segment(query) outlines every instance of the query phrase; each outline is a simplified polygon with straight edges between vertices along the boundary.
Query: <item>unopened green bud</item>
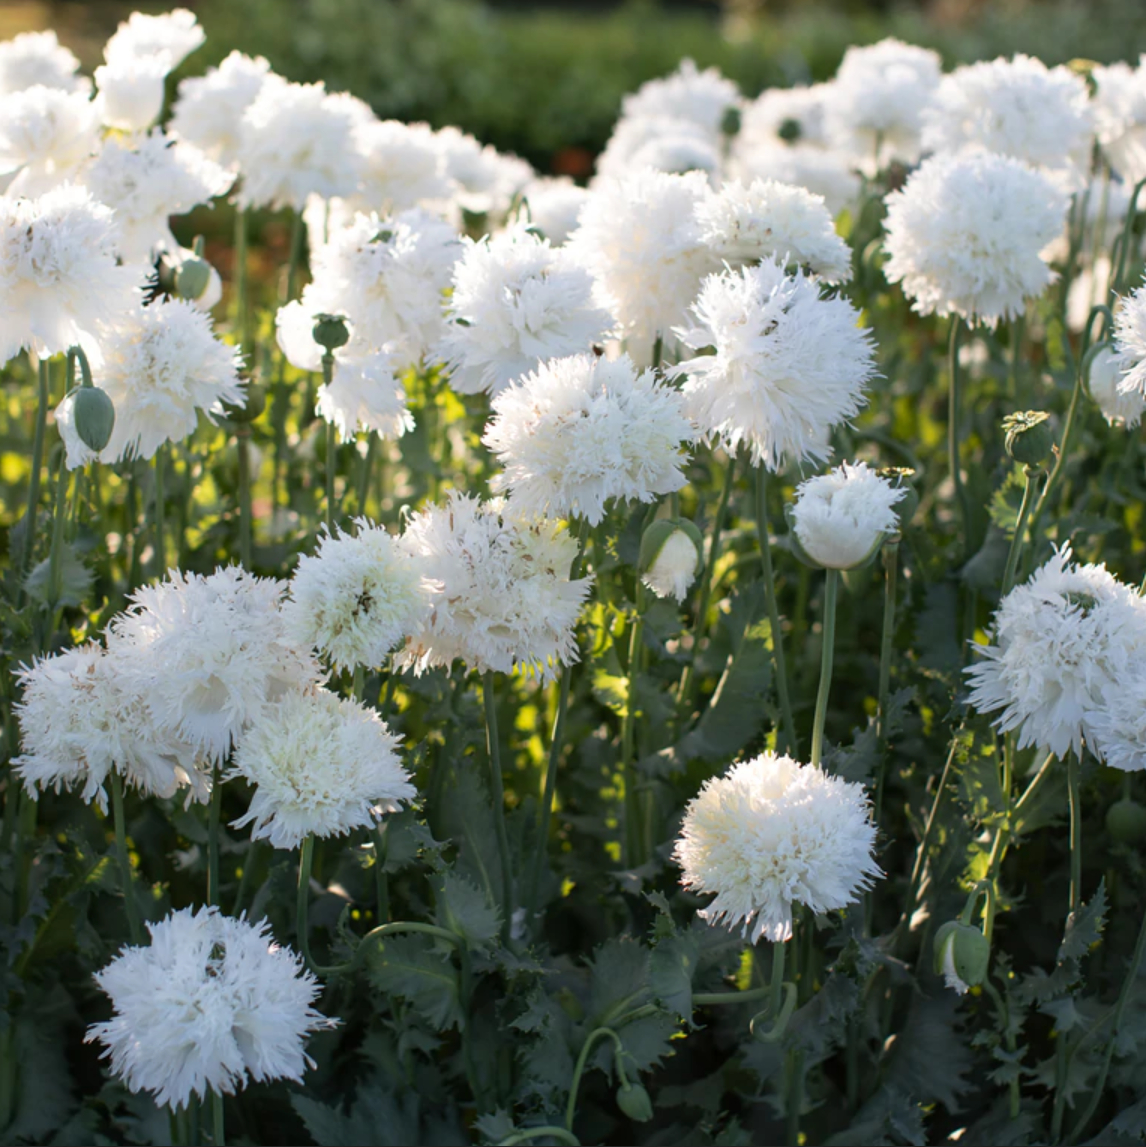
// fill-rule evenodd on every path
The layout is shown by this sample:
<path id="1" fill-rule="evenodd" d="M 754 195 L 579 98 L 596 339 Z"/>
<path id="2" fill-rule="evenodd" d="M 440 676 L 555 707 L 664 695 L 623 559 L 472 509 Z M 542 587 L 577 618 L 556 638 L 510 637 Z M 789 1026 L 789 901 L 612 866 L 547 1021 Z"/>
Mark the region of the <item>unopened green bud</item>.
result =
<path id="1" fill-rule="evenodd" d="M 801 137 L 803 133 L 802 127 L 800 123 L 797 119 L 789 117 L 784 119 L 779 126 L 777 133 L 780 139 L 787 143 L 792 144 L 798 141 Z"/>
<path id="2" fill-rule="evenodd" d="M 654 1112 L 650 1097 L 643 1085 L 637 1083 L 619 1086 L 616 1095 L 616 1100 L 619 1107 L 626 1116 L 635 1122 L 648 1122 L 653 1118 Z"/>
<path id="3" fill-rule="evenodd" d="M 315 322 L 312 332 L 315 342 L 326 350 L 331 352 L 345 345 L 349 341 L 350 333 L 346 318 L 340 315 L 318 314 L 315 318 Z"/>
<path id="4" fill-rule="evenodd" d="M 703 538 L 695 523 L 684 519 L 667 518 L 655 520 L 643 533 L 637 566 L 643 582 L 658 597 L 673 596 L 678 602 L 682 600 L 703 566 Z"/>
<path id="5" fill-rule="evenodd" d="M 111 437 L 115 423 L 115 408 L 112 400 L 105 390 L 92 386 L 82 386 L 73 392 L 73 408 L 74 424 L 77 435 L 88 448 L 97 453 L 106 447 Z"/>
<path id="6" fill-rule="evenodd" d="M 742 115 L 738 106 L 730 105 L 724 111 L 721 123 L 721 130 L 724 135 L 730 137 L 738 135 L 741 129 L 742 121 Z"/>
<path id="7" fill-rule="evenodd" d="M 1107 812 L 1105 821 L 1107 830 L 1115 841 L 1122 844 L 1137 845 L 1146 840 L 1146 808 L 1132 799 L 1124 798 L 1111 805 Z"/>
<path id="8" fill-rule="evenodd" d="M 1054 437 L 1047 413 L 1040 411 L 1017 412 L 1005 417 L 1002 424 L 1005 448 L 1011 458 L 1025 466 L 1039 466 L 1051 453 L 1054 442 Z"/>
<path id="9" fill-rule="evenodd" d="M 191 301 L 201 298 L 207 290 L 210 283 L 212 268 L 205 260 L 192 256 L 180 263 L 174 274 L 175 293 L 178 297 Z"/>
<path id="10" fill-rule="evenodd" d="M 244 388 L 245 403 L 239 404 L 224 404 L 224 412 L 227 419 L 231 422 L 240 424 L 254 422 L 263 412 L 266 405 L 266 397 L 265 388 L 250 380 Z"/>
<path id="11" fill-rule="evenodd" d="M 983 932 L 972 925 L 956 920 L 947 922 L 937 931 L 934 941 L 934 966 L 936 973 L 944 976 L 947 986 L 962 994 L 972 987 L 980 985 L 986 977 L 990 956 L 990 944 Z"/>

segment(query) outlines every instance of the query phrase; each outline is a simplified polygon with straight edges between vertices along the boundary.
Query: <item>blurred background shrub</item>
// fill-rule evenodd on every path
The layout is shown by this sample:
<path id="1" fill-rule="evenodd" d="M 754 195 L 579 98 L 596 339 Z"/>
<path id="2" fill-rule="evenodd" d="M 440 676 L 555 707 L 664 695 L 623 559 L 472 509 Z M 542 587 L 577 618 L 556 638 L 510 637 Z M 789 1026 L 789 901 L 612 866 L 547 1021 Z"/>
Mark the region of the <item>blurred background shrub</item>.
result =
<path id="1" fill-rule="evenodd" d="M 184 65 L 183 73 L 199 73 L 234 49 L 266 56 L 277 71 L 295 81 L 325 80 L 329 88 L 352 90 L 384 117 L 457 125 L 499 148 L 521 154 L 541 170 L 587 175 L 593 156 L 604 144 L 624 94 L 690 56 L 702 67 L 716 65 L 752 96 L 767 85 L 809 82 L 831 76 L 847 46 L 893 35 L 940 50 L 948 64 L 1024 50 L 1054 64 L 1080 55 L 1104 62 L 1135 55 L 1146 42 L 1146 4 L 1139 0 L 936 0 L 900 5 L 872 0 L 694 0 L 621 2 L 504 0 L 180 0 L 197 13 L 209 42 Z M 31 28 L 53 27 L 89 68 L 99 61 L 100 47 L 116 23 L 134 8 L 158 12 L 177 4 L 131 3 L 116 0 L 0 1 L 0 39 Z"/>

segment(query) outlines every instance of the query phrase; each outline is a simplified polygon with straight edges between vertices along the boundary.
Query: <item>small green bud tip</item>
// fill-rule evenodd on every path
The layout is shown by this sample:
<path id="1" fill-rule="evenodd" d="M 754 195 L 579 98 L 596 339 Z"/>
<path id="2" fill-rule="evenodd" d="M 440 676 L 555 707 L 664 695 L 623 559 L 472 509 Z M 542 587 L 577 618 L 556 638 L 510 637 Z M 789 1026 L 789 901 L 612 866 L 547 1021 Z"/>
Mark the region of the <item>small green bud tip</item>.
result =
<path id="1" fill-rule="evenodd" d="M 723 113 L 721 124 L 721 130 L 724 135 L 730 137 L 738 135 L 741 129 L 742 121 L 742 114 L 739 108 L 731 104 Z"/>
<path id="2" fill-rule="evenodd" d="M 1124 798 L 1111 805 L 1107 812 L 1105 822 L 1108 833 L 1118 843 L 1130 845 L 1140 845 L 1146 837 L 1146 808 L 1132 799 Z"/>
<path id="3" fill-rule="evenodd" d="M 1027 466 L 1039 466 L 1051 453 L 1054 442 L 1054 437 L 1047 413 L 1039 411 L 1027 411 L 1012 414 L 1005 417 L 1002 424 L 1005 448 L 1009 456 L 1016 461 Z"/>
<path id="4" fill-rule="evenodd" d="M 112 400 L 104 390 L 93 386 L 83 386 L 74 392 L 73 406 L 74 424 L 77 435 L 88 448 L 97 453 L 106 447 L 111 437 L 115 423 L 115 409 Z"/>
<path id="5" fill-rule="evenodd" d="M 175 292 L 180 298 L 191 301 L 201 298 L 208 288 L 212 270 L 210 264 L 196 256 L 183 261 L 175 270 L 174 279 Z"/>
<path id="6" fill-rule="evenodd" d="M 664 518 L 655 520 L 643 533 L 638 558 L 638 572 L 642 574 L 647 573 L 655 563 L 666 543 L 676 534 L 683 533 L 691 540 L 697 551 L 696 573 L 702 564 L 703 538 L 700 531 L 693 522 L 686 519 Z"/>
<path id="7" fill-rule="evenodd" d="M 350 334 L 346 318 L 340 315 L 318 314 L 315 318 L 315 324 L 312 331 L 315 342 L 326 350 L 331 352 L 345 345 L 349 340 Z"/>
<path id="8" fill-rule="evenodd" d="M 793 144 L 799 140 L 803 134 L 801 125 L 798 120 L 791 118 L 786 118 L 781 123 L 777 133 L 781 140 L 789 144 Z"/>
<path id="9" fill-rule="evenodd" d="M 633 1121 L 642 1123 L 650 1121 L 654 1114 L 650 1097 L 643 1085 L 638 1083 L 627 1086 L 622 1085 L 617 1091 L 616 1098 L 618 1106 L 625 1115 Z"/>
<path id="10" fill-rule="evenodd" d="M 957 920 L 947 922 L 936 933 L 934 941 L 934 968 L 937 974 L 943 974 L 948 985 L 962 994 L 969 988 L 980 985 L 986 977 L 990 958 L 990 943 L 979 928 Z"/>

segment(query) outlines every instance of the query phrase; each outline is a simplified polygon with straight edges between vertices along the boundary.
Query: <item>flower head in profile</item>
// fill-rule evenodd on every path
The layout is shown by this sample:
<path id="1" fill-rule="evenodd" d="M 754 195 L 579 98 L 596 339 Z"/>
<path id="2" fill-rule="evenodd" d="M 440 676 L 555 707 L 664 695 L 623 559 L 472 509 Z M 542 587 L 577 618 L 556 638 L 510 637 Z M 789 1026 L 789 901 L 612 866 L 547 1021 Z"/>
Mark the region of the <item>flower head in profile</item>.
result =
<path id="1" fill-rule="evenodd" d="M 115 263 L 118 234 L 111 209 L 95 201 L 87 190 L 68 184 L 33 199 L 0 199 L 0 363 L 8 361 L 25 348 L 48 357 L 79 343 L 95 358 L 95 335 L 102 324 L 111 322 L 132 305 L 134 272 Z"/>
<path id="2" fill-rule="evenodd" d="M 642 584 L 659 598 L 673 597 L 680 604 L 703 567 L 703 542 L 699 531 L 692 521 L 665 518 L 656 520 L 646 529 L 641 543 L 640 562 Z"/>
<path id="3" fill-rule="evenodd" d="M 686 348 L 707 352 L 680 364 L 676 371 L 687 376 L 683 388 L 688 413 L 703 435 L 720 440 L 732 452 L 743 442 L 750 447 L 754 462 L 775 471 L 786 461 L 822 460 L 829 454 L 828 431 L 856 414 L 864 403 L 864 388 L 875 373 L 870 333 L 859 327 L 859 312 L 843 297 L 824 297 L 819 286 L 800 272 L 789 274 L 778 259 L 708 277 L 692 310 L 698 325 L 678 332 Z"/>
<path id="4" fill-rule="evenodd" d="M 889 282 L 900 282 L 918 314 L 956 315 L 991 326 L 1023 313 L 1028 299 L 1039 296 L 1054 276 L 1042 253 L 1062 227 L 1067 205 L 1066 195 L 1040 174 L 1016 159 L 985 153 L 931 157 L 912 173 L 905 186 L 887 197 L 886 250 L 889 257 L 883 270 Z"/>
<path id="5" fill-rule="evenodd" d="M 396 809 L 396 802 L 410 800 L 417 794 L 395 751 L 399 742 L 374 710 L 320 688 L 285 695 L 258 715 L 239 743 L 230 776 L 241 776 L 256 788 L 248 810 L 232 827 L 252 824 L 251 839 L 267 839 L 274 848 L 295 849 L 310 835 L 322 838 L 344 834 L 373 824 L 383 811 Z"/>
<path id="6" fill-rule="evenodd" d="M 1132 186 L 1146 176 L 1146 56 L 1142 56 L 1137 67 L 1121 62 L 1095 67 L 1090 73 L 1097 87 L 1092 102 L 1097 139 L 1109 164 L 1120 177 Z"/>
<path id="7" fill-rule="evenodd" d="M 1119 582 L 1101 565 L 1075 565 L 1069 547 L 1062 547 L 1026 582 L 1014 588 L 1003 598 L 995 615 L 992 644 L 974 646 L 981 660 L 966 670 L 971 686 L 970 702 L 979 712 L 996 715 L 993 723 L 1000 732 L 1017 732 L 1019 748 L 1035 745 L 1063 759 L 1071 749 L 1080 754 L 1083 740 L 1092 741 L 1091 714 L 1103 708 L 1106 696 L 1140 666 L 1146 642 L 1146 602 L 1134 589 Z"/>
<path id="8" fill-rule="evenodd" d="M 570 570 L 579 546 L 558 520 L 524 517 L 500 499 L 486 502 L 452 490 L 444 505 L 435 505 L 413 515 L 398 543 L 398 548 L 415 560 L 432 588 L 430 614 L 396 659 L 397 666 L 419 673 L 435 666 L 449 667 L 458 658 L 475 671 L 539 673 L 544 679 L 578 658 L 574 627 L 591 585 L 591 578 L 570 579 Z"/>
<path id="9" fill-rule="evenodd" d="M 237 371 L 242 361 L 239 351 L 216 338 L 209 316 L 190 302 L 174 298 L 166 302 L 130 308 L 99 341 L 103 359 L 99 382 L 115 404 L 116 416 L 112 437 L 100 457 L 106 462 L 135 456 L 149 460 L 164 442 L 182 440 L 195 430 L 200 412 L 212 418 L 222 414 L 222 403 L 243 406 L 246 397 Z"/>
<path id="10" fill-rule="evenodd" d="M 39 85 L 70 92 L 90 93 L 90 80 L 77 74 L 81 63 L 72 52 L 60 44 L 54 30 L 27 32 L 16 35 L 13 39 L 0 42 L 0 96 L 6 97 L 34 86 Z"/>
<path id="11" fill-rule="evenodd" d="M 694 433 L 678 390 L 657 380 L 652 370 L 638 373 L 626 355 L 613 362 L 589 353 L 549 361 L 493 398 L 493 417 L 482 439 L 505 468 L 490 481 L 492 490 L 509 493 L 512 506 L 526 514 L 585 517 L 591 525 L 599 524 L 611 499 L 650 502 L 685 485 L 682 467 L 687 457 L 681 445 L 691 441 Z"/>
<path id="12" fill-rule="evenodd" d="M 205 34 L 190 9 L 178 8 L 169 12 L 156 15 L 133 12 L 126 21 L 120 23 L 105 45 L 104 56 L 110 65 L 124 59 L 153 58 L 162 60 L 170 73 L 189 55 L 205 42 Z"/>
<path id="13" fill-rule="evenodd" d="M 579 229 L 569 239 L 568 248 L 592 272 L 603 307 L 616 317 L 628 351 L 638 364 L 649 365 L 656 340 L 663 337 L 667 345 L 675 327 L 683 323 L 704 275 L 720 264 L 702 240 L 696 213 L 698 207 L 711 193 L 706 178 L 697 172 L 681 175 L 647 171 L 599 184 L 581 212 Z"/>
<path id="14" fill-rule="evenodd" d="M 316 649 L 335 669 L 376 668 L 421 624 L 430 605 L 419 566 L 395 545 L 387 530 L 360 517 L 355 534 L 321 535 L 314 556 L 301 555 L 283 610 L 286 626 L 296 646 Z"/>
<path id="15" fill-rule="evenodd" d="M 329 94 L 322 83 L 308 84 L 290 83 L 271 73 L 243 114 L 239 129 L 237 159 L 244 176 L 237 198 L 241 207 L 302 210 L 311 194 L 327 198 L 352 194 L 360 179 L 361 160 L 353 145 L 355 128 L 372 114 L 364 104 L 345 93 Z"/>
<path id="16" fill-rule="evenodd" d="M 1087 721 L 1091 747 L 1098 758 L 1110 766 L 1128 772 L 1136 772 L 1146 769 L 1146 657 L 1142 659 L 1132 670 L 1109 684 L 1102 697 L 1100 705 L 1088 712 Z"/>
<path id="17" fill-rule="evenodd" d="M 75 177 L 81 167 L 98 148 L 98 122 L 91 102 L 85 94 L 37 85 L 0 99 L 0 173 L 17 173 L 5 192 L 8 198 L 35 197 Z"/>
<path id="18" fill-rule="evenodd" d="M 592 277 L 583 267 L 526 228 L 517 226 L 477 242 L 469 241 L 453 272 L 453 291 L 447 307 L 447 319 L 437 352 L 448 368 L 451 387 L 464 395 L 486 391 L 495 395 L 546 360 L 586 351 L 603 339 L 613 325 L 610 315 L 594 303 Z"/>
<path id="19" fill-rule="evenodd" d="M 1086 85 L 1082 78 L 1063 66 L 1048 69 L 1040 60 L 1019 53 L 1011 60 L 999 59 L 962 66 L 942 79 L 931 103 L 924 110 L 924 149 L 940 153 L 981 150 L 1018 159 L 1039 170 L 1069 192 L 1083 187 L 1092 144 L 1092 119 Z"/>
<path id="20" fill-rule="evenodd" d="M 1132 429 L 1138 426 L 1146 409 L 1146 389 L 1135 378 L 1127 388 L 1123 388 L 1124 374 L 1120 357 L 1115 351 L 1105 348 L 1098 351 L 1091 360 L 1087 379 L 1090 394 L 1099 407 L 1108 424 Z M 1146 369 L 1135 360 L 1140 375 L 1146 375 Z"/>
<path id="21" fill-rule="evenodd" d="M 1122 394 L 1134 393 L 1146 398 L 1146 285 L 1142 285 L 1122 300 L 1115 313 L 1115 352 L 1123 374 L 1117 385 L 1118 392 Z"/>
<path id="22" fill-rule="evenodd" d="M 288 692 L 297 692 L 322 678 L 318 664 L 289 638 L 280 608 L 284 585 L 273 579 L 258 578 L 235 567 L 225 567 L 208 576 L 171 571 L 167 581 L 135 591 L 130 608 L 111 622 L 108 644 L 128 682 L 145 690 L 149 707 L 160 729 L 176 734 L 215 760 L 221 760 L 261 711 Z"/>
<path id="23" fill-rule="evenodd" d="M 159 129 L 125 140 L 107 139 L 83 179 L 96 199 L 114 209 L 119 229 L 119 252 L 125 262 L 150 262 L 156 248 L 175 249 L 179 248 L 168 227 L 169 217 L 187 212 L 227 192 L 234 180 L 234 174 L 212 161 L 193 144 L 168 139 Z"/>
<path id="24" fill-rule="evenodd" d="M 851 252 L 844 240 L 837 234 L 823 198 L 804 189 L 775 181 L 757 179 L 748 184 L 733 181 L 725 183 L 719 191 L 699 205 L 697 211 L 704 240 L 717 256 L 733 267 L 782 256 L 789 263 L 805 267 L 819 278 L 829 283 L 843 282 L 851 277 Z"/>
<path id="25" fill-rule="evenodd" d="M 846 907 L 881 874 L 873 855 L 876 834 L 863 786 L 770 752 L 749 761 L 737 763 L 723 776 L 710 779 L 688 806 L 673 856 L 683 870 L 682 885 L 699 894 L 716 893 L 712 903 L 699 915 L 715 924 L 739 925 L 754 944 L 762 936 L 775 943 L 791 939 L 793 905 L 804 904 L 817 914 Z"/>
<path id="26" fill-rule="evenodd" d="M 852 464 L 846 462 L 826 474 L 807 479 L 797 489 L 792 515 L 795 533 L 804 552 L 824 568 L 847 569 L 862 565 L 898 526 L 898 518 L 894 508 L 907 492 L 861 462 Z"/>
<path id="27" fill-rule="evenodd" d="M 243 116 L 259 94 L 271 73 L 268 61 L 262 57 L 251 57 L 233 50 L 217 67 L 210 68 L 203 76 L 189 77 L 180 81 L 169 128 L 172 134 L 197 146 L 211 159 L 228 168 L 237 167 L 241 154 L 240 130 Z"/>
<path id="28" fill-rule="evenodd" d="M 94 977 L 113 1005 L 112 1019 L 89 1027 L 86 1041 L 101 1043 L 112 1070 L 132 1092 L 149 1091 L 158 1103 L 185 1108 L 193 1095 L 232 1094 L 252 1080 L 300 1079 L 310 1062 L 303 1047 L 306 1035 L 336 1024 L 313 1008 L 321 987 L 294 953 L 272 942 L 269 923 L 229 917 L 213 906 L 174 912 L 158 923 L 149 923 L 150 945 L 126 948 Z"/>
<path id="29" fill-rule="evenodd" d="M 98 90 L 94 106 L 102 124 L 117 131 L 131 133 L 142 132 L 155 125 L 161 115 L 165 98 L 165 81 L 170 69 L 164 58 L 151 56 L 134 57 L 126 56 L 96 68 L 93 76 Z"/>
<path id="30" fill-rule="evenodd" d="M 921 152 L 922 115 L 941 80 L 941 59 L 936 52 L 888 38 L 874 45 L 848 47 L 826 97 L 824 109 L 826 135 L 833 146 L 847 152 L 866 173 L 872 176 L 894 161 L 910 164 L 917 161 Z"/>
<path id="31" fill-rule="evenodd" d="M 18 673 L 23 695 L 16 709 L 20 721 L 22 752 L 12 763 L 30 796 L 48 789 L 78 788 L 85 803 L 94 801 L 107 812 L 106 782 L 113 769 L 144 795 L 168 798 L 186 786 L 190 795 L 205 801 L 209 791 L 210 771 L 208 762 L 193 746 L 169 730 L 159 728 L 148 709 L 146 692 L 130 683 L 117 656 L 94 642 L 38 660 Z"/>

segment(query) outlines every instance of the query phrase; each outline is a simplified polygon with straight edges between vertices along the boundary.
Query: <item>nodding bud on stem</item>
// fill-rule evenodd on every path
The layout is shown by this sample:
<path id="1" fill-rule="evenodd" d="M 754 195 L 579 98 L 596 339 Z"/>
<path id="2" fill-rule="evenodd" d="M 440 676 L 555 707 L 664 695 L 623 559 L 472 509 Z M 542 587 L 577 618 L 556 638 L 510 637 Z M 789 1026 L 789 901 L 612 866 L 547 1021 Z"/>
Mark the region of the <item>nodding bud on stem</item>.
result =
<path id="1" fill-rule="evenodd" d="M 962 995 L 970 988 L 980 985 L 986 977 L 990 956 L 990 942 L 979 928 L 959 920 L 946 922 L 936 933 L 934 943 L 934 966 L 936 973 L 944 975 L 947 986 Z"/>
<path id="2" fill-rule="evenodd" d="M 703 538 L 695 524 L 688 520 L 668 518 L 655 520 L 643 533 L 639 554 L 638 568 L 643 584 L 659 597 L 672 596 L 681 602 L 703 565 Z"/>
<path id="3" fill-rule="evenodd" d="M 209 263 L 196 256 L 184 260 L 176 269 L 174 275 L 175 294 L 179 297 L 191 301 L 200 299 L 209 287 L 212 269 Z"/>
<path id="4" fill-rule="evenodd" d="M 1131 798 L 1123 798 L 1111 805 L 1107 812 L 1105 822 L 1108 833 L 1118 843 L 1130 845 L 1139 845 L 1146 837 L 1146 808 Z"/>
<path id="5" fill-rule="evenodd" d="M 77 363 L 80 369 L 81 385 L 71 390 L 73 420 L 76 434 L 85 446 L 97 453 L 103 450 L 110 440 L 115 424 L 115 408 L 111 398 L 105 391 L 94 386 L 87 356 L 81 347 L 74 346 L 68 350 L 68 372 L 69 384 L 74 380 L 74 368 Z"/>
<path id="6" fill-rule="evenodd" d="M 1054 437 L 1047 413 L 1039 411 L 1027 411 L 1012 414 L 1005 417 L 1002 424 L 1005 448 L 1009 456 L 1016 461 L 1027 466 L 1040 466 L 1051 453 L 1054 443 Z"/>
<path id="7" fill-rule="evenodd" d="M 350 333 L 346 318 L 340 315 L 318 314 L 315 318 L 315 323 L 312 331 L 315 342 L 329 353 L 345 345 L 349 341 Z"/>
<path id="8" fill-rule="evenodd" d="M 643 1085 L 639 1083 L 631 1084 L 626 1083 L 619 1087 L 616 1093 L 616 1099 L 618 1106 L 625 1115 L 635 1122 L 649 1122 L 653 1117 L 654 1113 L 650 1097 Z"/>

